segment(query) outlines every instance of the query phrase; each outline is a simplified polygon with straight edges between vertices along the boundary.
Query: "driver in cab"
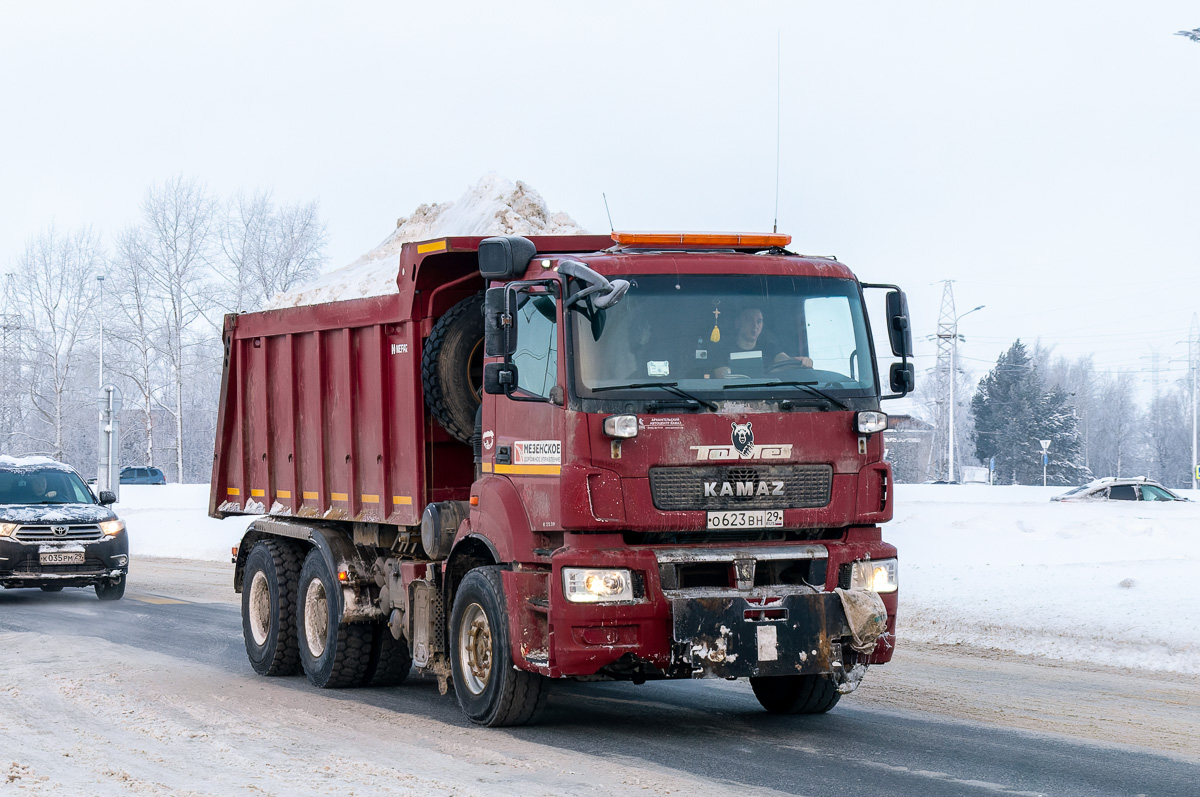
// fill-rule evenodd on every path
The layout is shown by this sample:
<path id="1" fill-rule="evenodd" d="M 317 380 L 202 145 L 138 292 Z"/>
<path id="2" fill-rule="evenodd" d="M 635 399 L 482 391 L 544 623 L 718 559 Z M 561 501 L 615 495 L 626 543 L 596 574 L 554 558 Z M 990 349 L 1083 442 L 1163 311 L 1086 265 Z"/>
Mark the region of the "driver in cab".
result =
<path id="1" fill-rule="evenodd" d="M 720 364 L 712 370 L 713 378 L 750 377 L 762 376 L 768 371 L 783 365 L 794 365 L 802 367 L 812 367 L 812 360 L 805 356 L 790 356 L 768 335 L 763 334 L 764 313 L 758 307 L 748 306 L 738 312 L 733 323 L 733 334 L 729 336 L 728 343 L 721 341 L 713 347 L 717 349 L 713 360 Z"/>

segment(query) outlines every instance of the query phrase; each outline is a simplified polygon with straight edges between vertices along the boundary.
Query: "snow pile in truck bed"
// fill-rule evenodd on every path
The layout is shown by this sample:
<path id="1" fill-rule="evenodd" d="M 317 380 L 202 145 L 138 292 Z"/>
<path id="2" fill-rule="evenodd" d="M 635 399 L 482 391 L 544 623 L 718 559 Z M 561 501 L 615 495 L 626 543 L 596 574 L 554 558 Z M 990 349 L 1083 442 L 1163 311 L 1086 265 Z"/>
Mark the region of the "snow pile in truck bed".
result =
<path id="1" fill-rule="evenodd" d="M 399 219 L 395 230 L 380 244 L 349 265 L 336 269 L 293 291 L 277 294 L 263 309 L 272 309 L 396 293 L 400 251 L 404 243 L 449 236 L 532 235 L 580 234 L 585 232 L 564 212 L 551 213 L 536 190 L 519 180 L 515 183 L 495 174 L 488 174 L 456 201 L 421 205 L 410 215 Z"/>
<path id="2" fill-rule="evenodd" d="M 1200 502 L 1160 504 L 1115 502 L 1094 504 L 1050 503 L 1049 496 L 1063 492 L 1062 488 L 990 487 L 983 485 L 897 485 L 895 519 L 884 527 L 884 538 L 899 548 L 900 570 L 899 645 L 908 640 L 987 647 L 1041 657 L 1200 674 L 1200 645 L 1193 631 L 1200 590 Z M 180 557 L 224 561 L 253 517 L 234 517 L 220 522 L 207 517 L 208 485 L 125 486 L 115 511 L 128 522 L 134 569 L 139 556 Z"/>

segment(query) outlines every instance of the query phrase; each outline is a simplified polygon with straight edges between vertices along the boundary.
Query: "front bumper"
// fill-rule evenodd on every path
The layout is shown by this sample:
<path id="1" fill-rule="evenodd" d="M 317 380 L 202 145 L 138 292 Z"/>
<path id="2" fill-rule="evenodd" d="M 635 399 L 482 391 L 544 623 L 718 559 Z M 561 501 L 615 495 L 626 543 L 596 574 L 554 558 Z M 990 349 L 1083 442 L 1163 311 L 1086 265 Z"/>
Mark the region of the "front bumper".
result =
<path id="1" fill-rule="evenodd" d="M 842 564 L 857 559 L 895 557 L 895 549 L 873 538 L 818 544 L 695 546 L 675 549 L 619 546 L 615 538 L 586 548 L 577 544 L 554 555 L 551 572 L 505 571 L 506 591 L 517 616 L 513 638 L 513 658 L 524 668 L 554 677 L 677 678 L 727 678 L 807 674 L 842 675 L 858 665 L 890 661 L 894 641 L 896 593 L 881 596 L 887 615 L 887 630 L 869 655 L 851 649 L 852 633 L 837 588 Z M 561 597 L 563 567 L 625 568 L 633 572 L 635 600 L 621 603 L 572 604 Z M 693 564 L 728 566 L 728 586 L 690 587 L 679 576 Z M 754 583 L 756 568 L 769 577 L 781 569 L 804 583 Z"/>
<path id="2" fill-rule="evenodd" d="M 734 593 L 720 596 L 676 599 L 672 601 L 674 661 L 690 669 L 692 677 L 719 678 L 840 673 L 843 667 L 841 639 L 851 634 L 840 600 L 835 593 L 812 593 L 757 599 Z"/>
<path id="3" fill-rule="evenodd" d="M 89 586 L 122 578 L 128 573 L 128 536 L 123 532 L 100 540 L 62 543 L 46 542 L 20 542 L 10 539 L 0 539 L 0 586 L 8 588 L 51 586 Z M 42 554 L 67 554 L 83 552 L 83 563 L 44 563 Z"/>

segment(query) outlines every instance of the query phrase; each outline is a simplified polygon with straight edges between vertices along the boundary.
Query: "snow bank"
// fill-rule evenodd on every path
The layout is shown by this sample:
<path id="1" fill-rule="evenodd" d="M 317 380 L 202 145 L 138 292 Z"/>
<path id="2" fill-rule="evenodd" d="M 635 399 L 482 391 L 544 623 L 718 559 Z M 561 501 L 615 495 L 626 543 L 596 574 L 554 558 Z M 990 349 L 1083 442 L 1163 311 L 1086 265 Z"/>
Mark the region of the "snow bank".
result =
<path id="1" fill-rule="evenodd" d="M 396 293 L 400 251 L 404 243 L 454 235 L 460 236 L 580 234 L 585 232 L 565 213 L 552 213 L 536 190 L 521 181 L 515 183 L 495 174 L 488 174 L 456 201 L 421 205 L 409 216 L 399 218 L 396 229 L 378 246 L 348 265 L 330 272 L 291 292 L 277 294 L 263 309 L 272 309 Z"/>
<path id="2" fill-rule="evenodd" d="M 1200 674 L 1200 647 L 1193 629 L 1200 596 L 1200 503 L 1051 503 L 1048 497 L 1063 492 L 1062 488 L 994 487 L 979 485 L 898 485 L 896 516 L 883 535 L 900 549 L 900 645 L 906 640 L 981 646 L 1035 656 Z M 224 561 L 252 518 L 239 516 L 222 521 L 207 518 L 208 485 L 126 486 L 122 487 L 118 514 L 127 520 L 135 569 L 137 556 L 178 557 Z"/>
<path id="3" fill-rule="evenodd" d="M 229 561 L 231 548 L 238 544 L 245 529 L 255 518 L 251 516 L 239 516 L 218 520 L 208 517 L 209 485 L 121 485 L 120 502 L 113 507 L 119 516 L 126 521 L 129 538 L 132 567 L 136 568 L 136 558 L 140 556 L 188 558 L 215 561 Z"/>
<path id="4" fill-rule="evenodd" d="M 1053 504 L 1048 498 L 1066 491 L 1061 488 L 936 485 L 898 485 L 895 518 L 883 535 L 900 550 L 901 603 L 898 622 L 900 639 L 981 646 L 1058 659 L 1092 661 L 1110 665 L 1200 674 L 1200 645 L 1193 630 L 1200 594 L 1200 502 L 1166 503 L 1115 502 Z"/>

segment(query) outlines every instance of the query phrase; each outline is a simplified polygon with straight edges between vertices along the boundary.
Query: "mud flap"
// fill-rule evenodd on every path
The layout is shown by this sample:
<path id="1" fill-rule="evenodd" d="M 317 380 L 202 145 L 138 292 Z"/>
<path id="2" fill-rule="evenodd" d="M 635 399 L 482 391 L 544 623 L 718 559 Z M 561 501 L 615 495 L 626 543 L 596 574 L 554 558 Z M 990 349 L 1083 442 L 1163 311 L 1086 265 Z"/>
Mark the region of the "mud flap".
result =
<path id="1" fill-rule="evenodd" d="M 694 678 L 723 678 L 801 674 L 842 673 L 840 638 L 850 633 L 839 596 L 833 593 L 813 593 L 787 596 L 753 604 L 740 596 L 710 597 L 672 600 L 675 661 L 690 667 Z"/>

